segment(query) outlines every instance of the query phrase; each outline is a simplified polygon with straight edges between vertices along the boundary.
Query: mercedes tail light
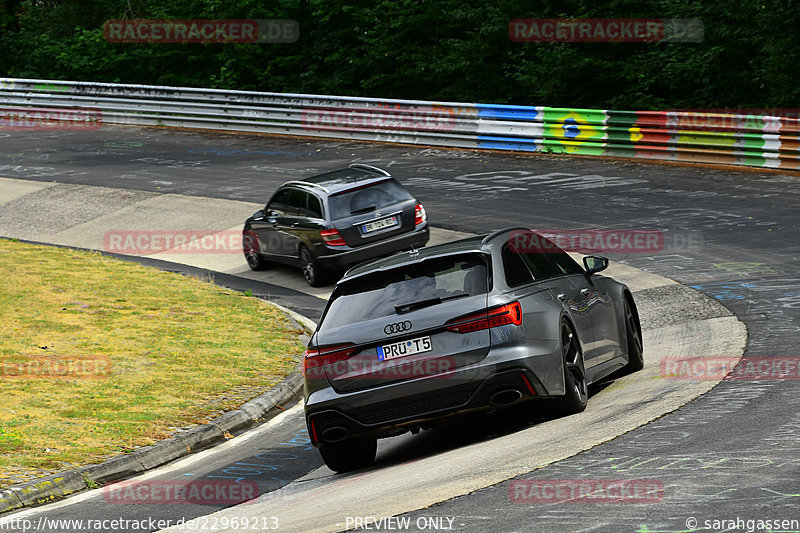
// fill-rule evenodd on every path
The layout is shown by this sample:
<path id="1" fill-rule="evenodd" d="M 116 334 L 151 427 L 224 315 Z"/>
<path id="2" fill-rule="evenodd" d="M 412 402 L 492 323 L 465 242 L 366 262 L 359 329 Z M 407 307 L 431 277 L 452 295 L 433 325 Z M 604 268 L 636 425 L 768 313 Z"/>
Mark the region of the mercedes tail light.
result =
<path id="1" fill-rule="evenodd" d="M 320 234 L 323 240 L 327 245 L 332 246 L 344 246 L 347 244 L 339 232 L 335 229 L 329 229 L 325 230 L 321 230 Z"/>
<path id="2" fill-rule="evenodd" d="M 426 212 L 422 204 L 417 204 L 415 207 L 415 227 L 426 222 L 427 218 Z"/>

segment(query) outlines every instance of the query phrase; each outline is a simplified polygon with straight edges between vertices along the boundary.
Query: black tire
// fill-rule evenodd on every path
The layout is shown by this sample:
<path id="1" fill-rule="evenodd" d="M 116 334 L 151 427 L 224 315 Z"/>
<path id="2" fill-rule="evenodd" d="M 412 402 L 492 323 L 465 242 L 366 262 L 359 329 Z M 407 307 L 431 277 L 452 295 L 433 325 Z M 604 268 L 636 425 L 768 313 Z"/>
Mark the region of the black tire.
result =
<path id="1" fill-rule="evenodd" d="M 266 269 L 270 264 L 266 261 L 265 261 L 259 252 L 258 237 L 252 232 L 246 230 L 243 234 L 242 246 L 244 255 L 250 269 L 254 271 L 260 271 Z"/>
<path id="2" fill-rule="evenodd" d="M 326 465 L 335 472 L 342 473 L 366 467 L 373 463 L 376 455 L 377 445 L 377 439 L 373 438 L 366 438 L 364 439 L 350 439 L 339 442 L 322 444 L 319 449 L 321 455 Z"/>
<path id="3" fill-rule="evenodd" d="M 579 413 L 585 410 L 588 402 L 588 388 L 583 357 L 578 338 L 569 322 L 562 320 L 561 327 L 561 343 L 562 361 L 564 370 L 565 390 L 565 395 L 556 400 L 556 413 L 562 415 L 569 415 Z"/>
<path id="4" fill-rule="evenodd" d="M 307 248 L 304 246 L 300 248 L 299 255 L 304 278 L 309 285 L 313 287 L 317 287 L 324 286 L 328 280 L 328 272 L 322 267 L 318 263 Z"/>
<path id="5" fill-rule="evenodd" d="M 620 370 L 624 374 L 630 374 L 642 370 L 644 366 L 643 347 L 641 329 L 634 304 L 626 297 L 624 303 L 624 317 L 626 328 L 626 332 L 628 352 L 628 363 Z"/>

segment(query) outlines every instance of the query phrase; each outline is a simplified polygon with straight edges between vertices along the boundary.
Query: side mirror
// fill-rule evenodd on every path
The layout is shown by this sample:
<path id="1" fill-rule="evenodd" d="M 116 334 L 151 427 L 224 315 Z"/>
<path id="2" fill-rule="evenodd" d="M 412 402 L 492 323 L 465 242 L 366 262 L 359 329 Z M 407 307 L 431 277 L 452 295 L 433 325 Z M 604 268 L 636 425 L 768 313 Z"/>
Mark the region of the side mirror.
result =
<path id="1" fill-rule="evenodd" d="M 264 211 L 262 210 L 258 210 L 253 214 L 251 218 L 255 220 L 260 220 L 264 218 Z"/>
<path id="2" fill-rule="evenodd" d="M 583 258 L 583 263 L 586 271 L 586 275 L 590 276 L 598 272 L 605 270 L 608 266 L 609 262 L 607 258 L 598 256 L 587 256 Z"/>

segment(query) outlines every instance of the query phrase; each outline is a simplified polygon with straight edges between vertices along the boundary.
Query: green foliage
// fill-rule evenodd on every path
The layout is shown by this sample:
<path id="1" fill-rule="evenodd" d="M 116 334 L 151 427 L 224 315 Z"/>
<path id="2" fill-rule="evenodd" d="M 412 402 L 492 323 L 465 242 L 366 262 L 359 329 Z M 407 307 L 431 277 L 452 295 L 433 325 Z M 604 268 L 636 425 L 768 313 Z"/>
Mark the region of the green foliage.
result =
<path id="1" fill-rule="evenodd" d="M 527 0 L 358 0 L 345 3 L 322 0 L 226 1 L 218 0 L 178 0 L 167 3 L 155 0 L 15 0 L 2 2 L 0 44 L 6 53 L 0 57 L 0 74 L 13 77 L 153 84 L 251 90 L 592 108 L 641 109 L 750 107 L 798 107 L 800 70 L 800 3 L 780 0 L 637 0 L 534 2 Z M 134 18 L 165 19 L 296 19 L 300 25 L 301 39 L 294 44 L 123 44 L 106 42 L 101 31 L 104 20 Z M 519 43 L 508 38 L 508 23 L 515 18 L 701 18 L 706 36 L 700 43 Z"/>

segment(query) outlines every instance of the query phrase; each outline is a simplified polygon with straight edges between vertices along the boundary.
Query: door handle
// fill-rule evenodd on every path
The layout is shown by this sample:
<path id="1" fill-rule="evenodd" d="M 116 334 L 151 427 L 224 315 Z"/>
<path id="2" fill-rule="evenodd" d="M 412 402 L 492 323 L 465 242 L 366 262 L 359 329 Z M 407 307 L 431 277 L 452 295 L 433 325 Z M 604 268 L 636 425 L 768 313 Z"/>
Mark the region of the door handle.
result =
<path id="1" fill-rule="evenodd" d="M 562 301 L 566 300 L 567 295 L 563 293 L 559 293 L 557 296 L 558 299 Z"/>

